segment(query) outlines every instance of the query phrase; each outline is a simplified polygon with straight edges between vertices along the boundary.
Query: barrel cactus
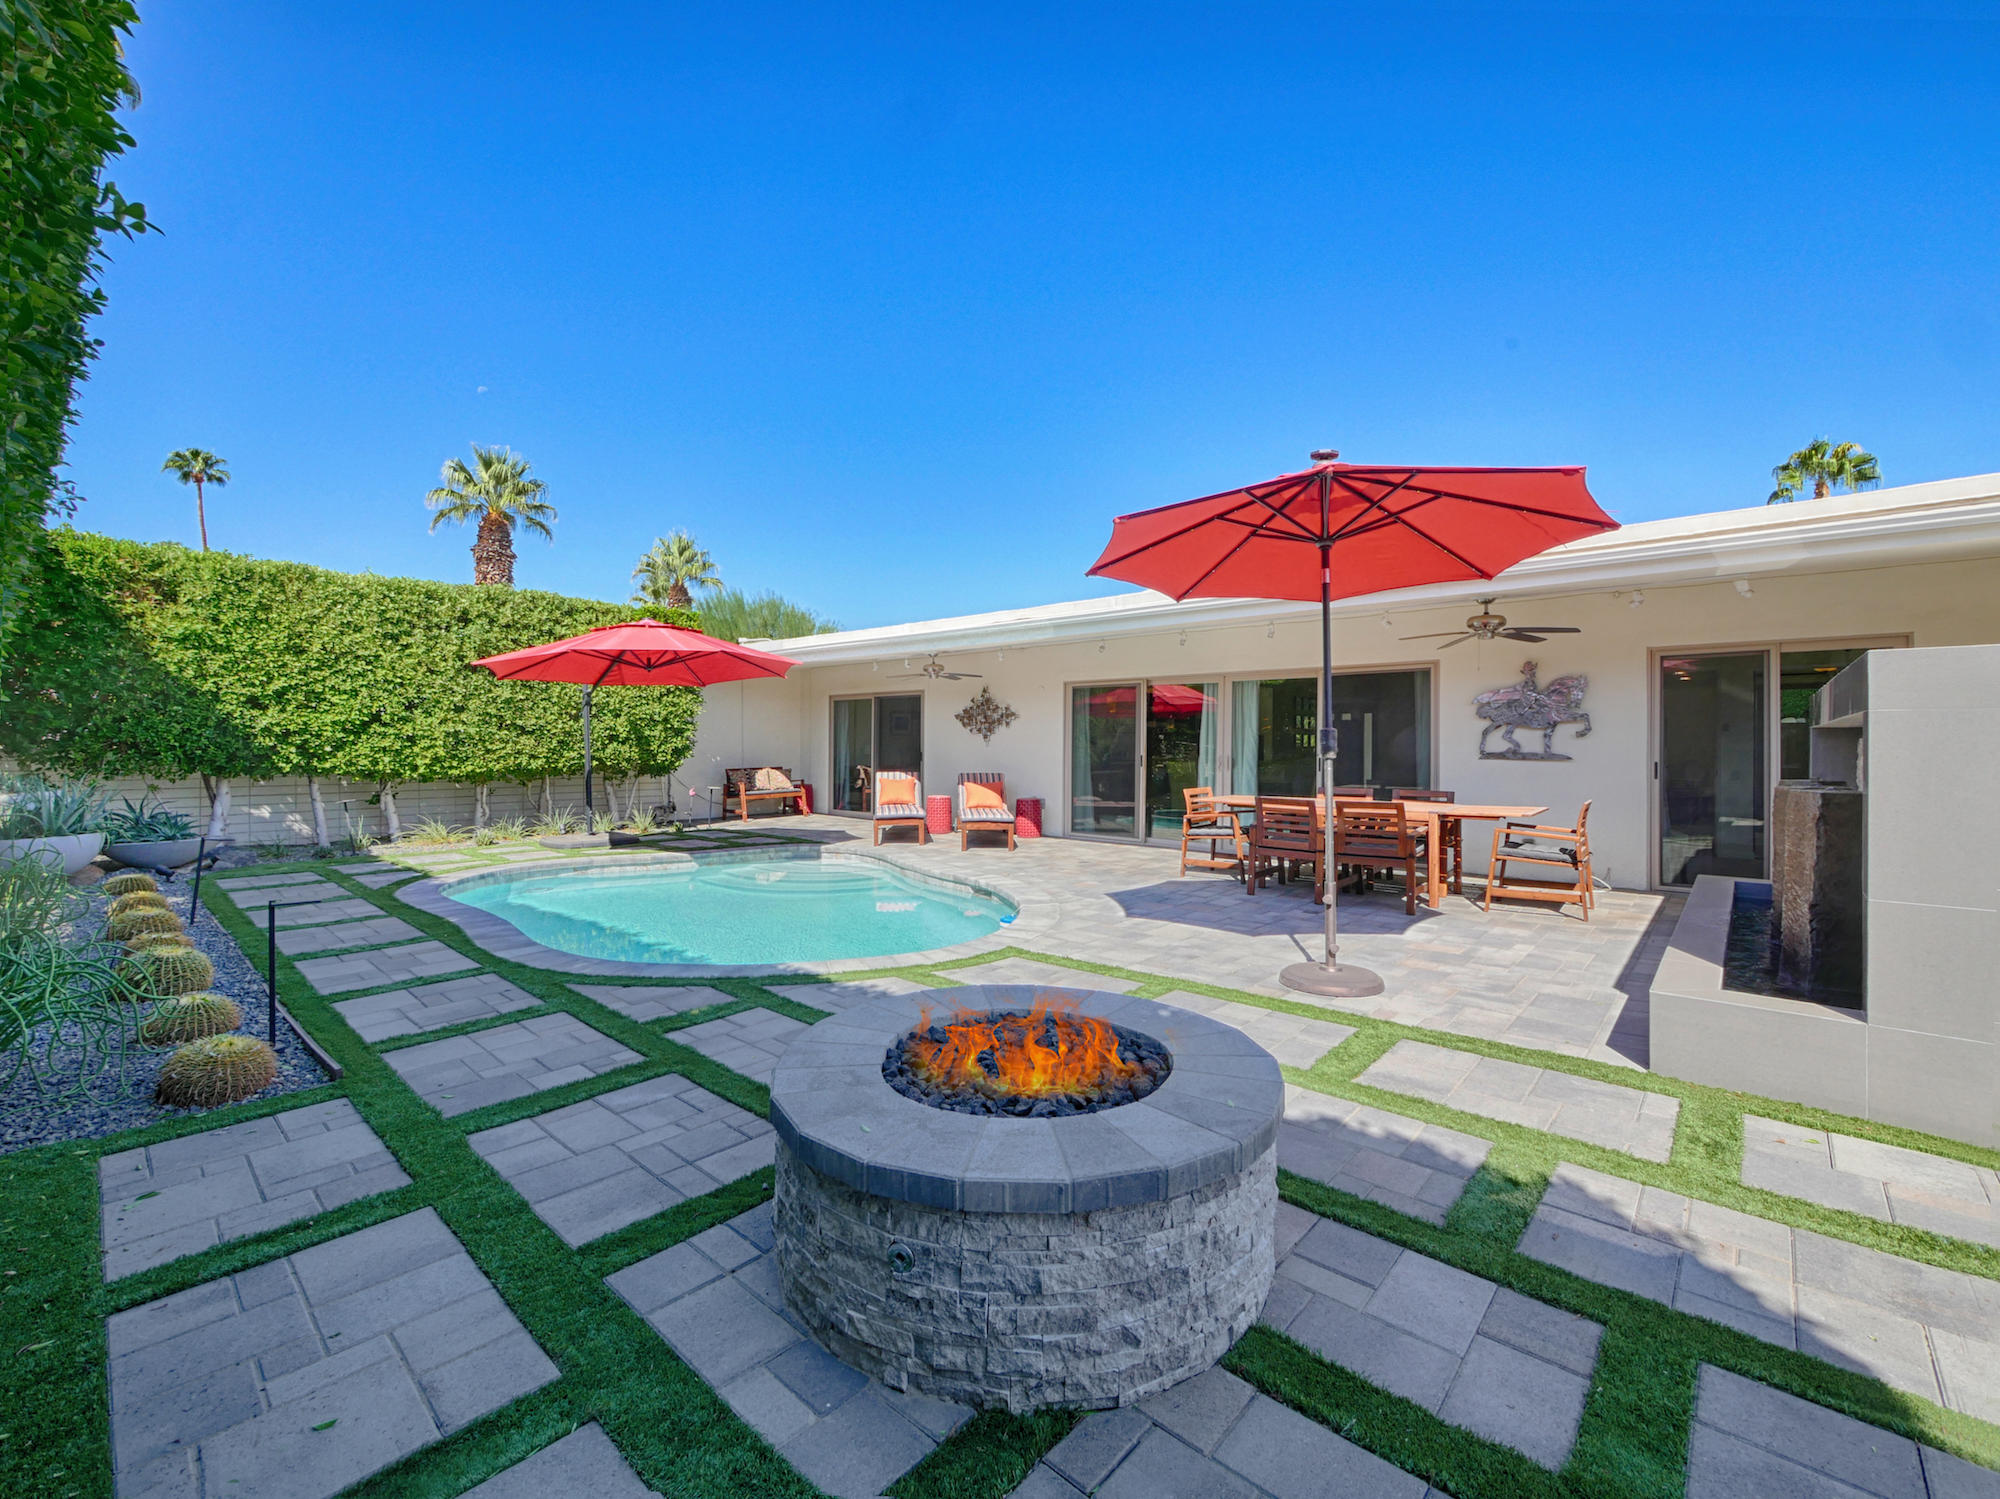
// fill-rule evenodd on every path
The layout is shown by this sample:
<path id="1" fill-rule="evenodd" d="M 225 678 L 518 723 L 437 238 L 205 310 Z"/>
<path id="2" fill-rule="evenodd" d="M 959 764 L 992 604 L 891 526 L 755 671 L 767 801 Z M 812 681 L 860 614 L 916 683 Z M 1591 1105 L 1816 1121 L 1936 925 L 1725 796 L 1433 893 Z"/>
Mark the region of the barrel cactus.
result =
<path id="1" fill-rule="evenodd" d="M 156 890 L 128 892 L 113 899 L 108 908 L 108 915 L 114 918 L 130 912 L 142 910 L 171 910 L 166 897 Z"/>
<path id="2" fill-rule="evenodd" d="M 163 1063 L 156 1085 L 156 1101 L 165 1106 L 182 1108 L 213 1107 L 246 1099 L 268 1087 L 277 1077 L 278 1061 L 273 1049 L 262 1040 L 238 1034 L 211 1035 L 182 1045 Z"/>
<path id="3" fill-rule="evenodd" d="M 194 944 L 191 937 L 184 931 L 143 934 L 126 940 L 123 945 L 127 954 L 135 954 L 151 948 L 192 948 Z"/>
<path id="4" fill-rule="evenodd" d="M 136 892 L 157 892 L 159 888 L 157 880 L 151 875 L 138 870 L 126 870 L 104 879 L 99 888 L 108 895 L 119 896 Z"/>
<path id="5" fill-rule="evenodd" d="M 182 930 L 182 921 L 176 913 L 163 908 L 148 908 L 127 911 L 111 917 L 107 925 L 107 933 L 111 939 L 121 941 L 148 934 L 177 932 Z"/>
<path id="6" fill-rule="evenodd" d="M 243 1022 L 238 1004 L 224 995 L 202 992 L 160 1001 L 139 1026 L 138 1034 L 141 1041 L 154 1046 L 175 1045 L 232 1031 Z"/>
<path id="7" fill-rule="evenodd" d="M 147 998 L 169 998 L 208 990 L 214 979 L 213 963 L 194 948 L 160 945 L 143 949 L 129 956 L 125 965 L 126 974 L 136 990 Z"/>

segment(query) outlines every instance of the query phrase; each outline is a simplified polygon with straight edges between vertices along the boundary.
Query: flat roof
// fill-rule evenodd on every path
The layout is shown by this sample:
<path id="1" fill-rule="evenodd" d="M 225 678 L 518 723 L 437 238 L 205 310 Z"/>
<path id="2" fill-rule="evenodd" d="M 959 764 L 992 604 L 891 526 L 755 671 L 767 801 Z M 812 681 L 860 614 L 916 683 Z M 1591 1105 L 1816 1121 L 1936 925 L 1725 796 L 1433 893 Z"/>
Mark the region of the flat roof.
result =
<path id="1" fill-rule="evenodd" d="M 1461 581 L 1336 600 L 1333 612 L 1351 614 L 1466 600 L 1490 591 L 1516 599 L 1609 588 L 1639 588 L 1786 572 L 1812 573 L 2000 554 L 2000 472 L 1857 493 L 1640 522 L 1556 547 L 1501 573 L 1492 582 Z M 1180 602 L 1148 589 L 1124 594 L 764 642 L 807 666 L 863 661 L 903 654 L 1126 635 L 1173 627 L 1280 618 L 1317 611 L 1317 604 L 1251 599 L 1192 599 Z"/>

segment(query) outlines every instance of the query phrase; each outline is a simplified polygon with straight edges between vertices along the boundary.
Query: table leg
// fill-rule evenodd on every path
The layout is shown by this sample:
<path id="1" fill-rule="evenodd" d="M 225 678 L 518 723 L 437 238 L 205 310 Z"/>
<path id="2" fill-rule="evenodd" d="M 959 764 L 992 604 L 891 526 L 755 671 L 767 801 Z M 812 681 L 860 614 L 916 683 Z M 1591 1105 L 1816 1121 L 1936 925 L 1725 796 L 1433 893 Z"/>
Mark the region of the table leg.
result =
<path id="1" fill-rule="evenodd" d="M 1431 909 L 1439 909 L 1443 894 L 1441 837 L 1444 820 L 1440 817 L 1427 818 L 1429 825 L 1426 838 L 1426 891 L 1428 904 Z"/>

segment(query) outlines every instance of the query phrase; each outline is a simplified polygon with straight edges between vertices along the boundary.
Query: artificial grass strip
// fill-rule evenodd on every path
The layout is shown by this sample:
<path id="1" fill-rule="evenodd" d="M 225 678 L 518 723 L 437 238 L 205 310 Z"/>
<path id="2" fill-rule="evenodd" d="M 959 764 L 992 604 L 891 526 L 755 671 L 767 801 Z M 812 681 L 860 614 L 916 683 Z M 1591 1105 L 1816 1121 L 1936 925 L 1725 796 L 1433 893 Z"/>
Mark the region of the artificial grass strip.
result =
<path id="1" fill-rule="evenodd" d="M 1083 1413 L 1063 1410 L 1044 1410 L 1021 1416 L 992 1410 L 977 1414 L 886 1490 L 889 1499 L 1003 1499 L 1025 1479 L 1041 1458 L 1073 1428 Z"/>

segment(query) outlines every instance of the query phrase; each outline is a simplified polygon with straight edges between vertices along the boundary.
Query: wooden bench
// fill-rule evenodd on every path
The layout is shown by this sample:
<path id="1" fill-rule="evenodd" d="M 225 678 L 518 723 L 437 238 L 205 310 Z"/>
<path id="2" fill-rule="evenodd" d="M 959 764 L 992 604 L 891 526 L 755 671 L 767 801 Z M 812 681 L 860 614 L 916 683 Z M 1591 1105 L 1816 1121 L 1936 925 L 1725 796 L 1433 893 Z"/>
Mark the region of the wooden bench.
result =
<path id="1" fill-rule="evenodd" d="M 798 813 L 803 816 L 806 812 L 804 790 L 791 782 L 789 770 L 781 767 L 748 767 L 726 769 L 722 813 L 727 817 L 733 798 L 741 820 L 748 822 L 752 803 L 770 801 L 793 803 Z M 776 770 L 788 783 L 784 788 L 759 789 L 753 784 L 760 770 Z"/>

